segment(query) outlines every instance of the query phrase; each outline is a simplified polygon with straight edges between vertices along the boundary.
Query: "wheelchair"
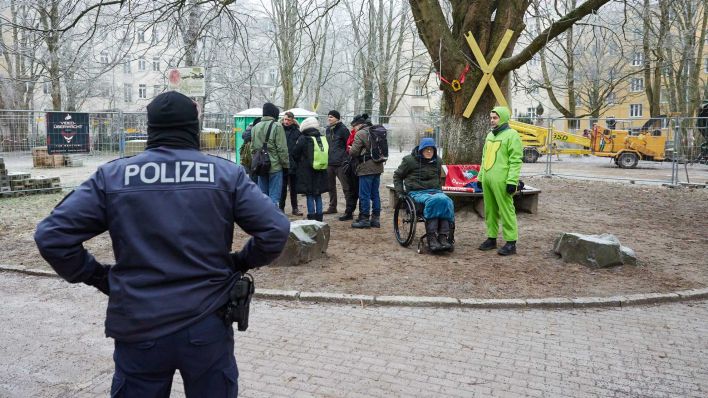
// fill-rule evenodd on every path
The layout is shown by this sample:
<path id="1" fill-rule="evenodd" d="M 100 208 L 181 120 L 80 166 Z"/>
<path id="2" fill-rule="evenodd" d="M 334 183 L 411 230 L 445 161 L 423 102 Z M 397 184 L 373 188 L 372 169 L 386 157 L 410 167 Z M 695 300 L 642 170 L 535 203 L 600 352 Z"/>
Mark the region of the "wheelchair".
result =
<path id="1" fill-rule="evenodd" d="M 414 240 L 416 232 L 416 226 L 419 221 L 425 223 L 423 212 L 424 205 L 416 202 L 407 194 L 404 199 L 398 201 L 395 207 L 393 218 L 394 233 L 399 244 L 404 247 L 409 247 Z M 417 253 L 430 252 L 427 242 L 427 232 L 418 239 Z M 455 223 L 451 221 L 448 240 L 452 247 L 448 252 L 454 252 L 455 234 Z"/>

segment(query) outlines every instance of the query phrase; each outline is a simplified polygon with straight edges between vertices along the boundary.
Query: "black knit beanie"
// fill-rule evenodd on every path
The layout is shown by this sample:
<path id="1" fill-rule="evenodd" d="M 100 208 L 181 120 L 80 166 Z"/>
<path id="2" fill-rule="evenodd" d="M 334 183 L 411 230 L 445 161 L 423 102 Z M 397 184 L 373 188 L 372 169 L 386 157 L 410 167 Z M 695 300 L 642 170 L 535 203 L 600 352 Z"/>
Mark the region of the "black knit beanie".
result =
<path id="1" fill-rule="evenodd" d="M 169 91 L 156 96 L 147 106 L 147 115 L 148 121 L 147 125 L 148 135 L 147 148 L 153 148 L 160 146 L 169 146 L 199 148 L 199 125 L 197 105 L 188 97 L 176 91 Z"/>
<path id="2" fill-rule="evenodd" d="M 336 110 L 331 110 L 330 112 L 329 110 L 328 116 L 332 116 L 339 120 L 341 119 L 341 117 L 340 113 Z"/>
<path id="3" fill-rule="evenodd" d="M 370 123 L 369 115 L 365 113 L 364 114 L 358 115 L 354 117 L 351 123 L 352 127 L 360 124 Z"/>
<path id="4" fill-rule="evenodd" d="M 272 117 L 276 120 L 279 116 L 280 111 L 277 106 L 271 103 L 265 103 L 262 110 L 263 116 L 268 116 Z"/>

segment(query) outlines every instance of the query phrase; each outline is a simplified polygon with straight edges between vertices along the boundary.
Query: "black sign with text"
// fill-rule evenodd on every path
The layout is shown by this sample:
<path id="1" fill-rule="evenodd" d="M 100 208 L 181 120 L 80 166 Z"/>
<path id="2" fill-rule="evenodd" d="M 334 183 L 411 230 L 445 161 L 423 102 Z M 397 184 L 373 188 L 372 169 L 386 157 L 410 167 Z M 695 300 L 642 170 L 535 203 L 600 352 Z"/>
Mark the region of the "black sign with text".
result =
<path id="1" fill-rule="evenodd" d="M 89 127 L 89 113 L 63 112 L 47 112 L 46 118 L 47 126 L 47 146 L 48 154 L 85 153 L 90 152 Z"/>

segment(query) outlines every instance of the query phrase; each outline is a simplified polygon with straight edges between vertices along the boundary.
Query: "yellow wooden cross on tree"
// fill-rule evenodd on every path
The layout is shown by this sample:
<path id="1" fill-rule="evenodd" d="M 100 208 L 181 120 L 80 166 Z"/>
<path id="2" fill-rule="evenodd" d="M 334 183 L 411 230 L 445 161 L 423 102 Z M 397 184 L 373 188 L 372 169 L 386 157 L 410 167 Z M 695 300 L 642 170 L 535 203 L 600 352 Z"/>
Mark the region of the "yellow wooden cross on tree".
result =
<path id="1" fill-rule="evenodd" d="M 508 106 L 504 96 L 496 80 L 493 75 L 495 69 L 505 50 L 509 43 L 514 32 L 511 30 L 507 30 L 488 65 L 478 45 L 471 32 L 468 32 L 465 36 L 474 56 L 483 72 L 483 76 L 473 94 L 463 114 L 464 117 L 469 118 L 471 115 L 487 85 L 489 85 L 499 104 L 504 106 Z"/>

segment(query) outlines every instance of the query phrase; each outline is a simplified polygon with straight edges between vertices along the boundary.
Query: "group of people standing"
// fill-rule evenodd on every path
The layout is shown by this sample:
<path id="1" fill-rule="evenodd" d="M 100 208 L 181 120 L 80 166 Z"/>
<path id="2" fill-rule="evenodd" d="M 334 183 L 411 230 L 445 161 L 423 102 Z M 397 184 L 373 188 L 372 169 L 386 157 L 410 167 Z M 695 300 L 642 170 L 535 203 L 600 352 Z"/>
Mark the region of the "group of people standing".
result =
<path id="1" fill-rule="evenodd" d="M 352 228 L 380 228 L 381 203 L 379 191 L 380 177 L 383 172 L 383 164 L 366 157 L 371 151 L 368 129 L 373 125 L 367 113 L 353 117 L 351 130 L 342 122 L 340 113 L 334 109 L 328 113 L 326 127 L 322 128 L 317 118 L 308 116 L 300 125 L 291 112 L 286 112 L 279 122 L 279 110 L 273 103 L 265 103 L 263 107 L 263 117 L 256 119 L 246 130 L 243 141 L 250 144 L 241 162 L 249 169 L 251 159 L 249 155 L 267 145 L 271 166 L 267 175 L 251 176 L 261 190 L 284 212 L 289 191 L 292 214 L 296 216 L 304 215 L 299 210 L 298 195 L 305 195 L 307 203 L 307 219 L 322 221 L 324 214 L 338 214 L 338 200 L 337 179 L 340 184 L 345 200 L 344 214 L 337 218 L 341 221 L 353 220 Z M 326 211 L 323 206 L 322 197 L 327 192 L 329 201 Z M 359 203 L 359 216 L 354 220 L 357 203 Z"/>

